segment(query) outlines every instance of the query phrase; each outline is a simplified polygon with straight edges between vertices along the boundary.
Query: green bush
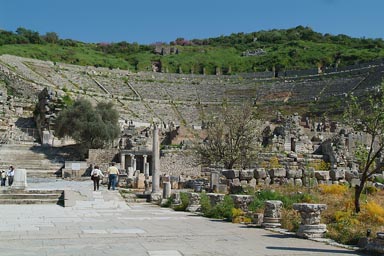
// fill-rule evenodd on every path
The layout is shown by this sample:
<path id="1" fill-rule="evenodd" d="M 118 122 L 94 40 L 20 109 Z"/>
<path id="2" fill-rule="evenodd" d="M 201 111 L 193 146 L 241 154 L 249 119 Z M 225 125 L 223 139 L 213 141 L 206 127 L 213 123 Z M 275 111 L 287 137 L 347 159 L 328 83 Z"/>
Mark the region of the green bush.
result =
<path id="1" fill-rule="evenodd" d="M 181 192 L 180 195 L 181 204 L 180 205 L 176 205 L 172 208 L 176 211 L 185 211 L 188 206 L 189 202 L 189 197 L 187 193 L 183 192 Z"/>
<path id="2" fill-rule="evenodd" d="M 232 209 L 234 208 L 234 204 L 232 199 L 229 195 L 225 195 L 223 201 L 214 206 L 211 206 L 209 199 L 209 197 L 205 194 L 201 194 L 201 204 L 203 216 L 211 218 L 220 219 L 224 219 L 230 221 L 232 220 Z"/>
<path id="3" fill-rule="evenodd" d="M 258 209 L 262 209 L 264 206 L 264 202 L 268 200 L 278 200 L 283 202 L 283 207 L 289 209 L 291 209 L 293 204 L 296 203 L 305 203 L 316 202 L 317 200 L 313 195 L 306 193 L 293 193 L 286 195 L 284 195 L 280 193 L 273 190 L 263 190 L 257 192 L 253 201 L 249 206 L 249 210 L 253 211 L 257 211 Z"/>

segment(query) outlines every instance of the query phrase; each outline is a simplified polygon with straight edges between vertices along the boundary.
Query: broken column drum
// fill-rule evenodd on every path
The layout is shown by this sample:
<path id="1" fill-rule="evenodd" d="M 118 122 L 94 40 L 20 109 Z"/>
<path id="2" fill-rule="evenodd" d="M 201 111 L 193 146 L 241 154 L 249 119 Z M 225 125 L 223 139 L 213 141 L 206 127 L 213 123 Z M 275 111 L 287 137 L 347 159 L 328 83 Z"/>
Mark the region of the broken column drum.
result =
<path id="1" fill-rule="evenodd" d="M 265 201 L 265 207 L 263 220 L 262 227 L 267 228 L 276 228 L 281 226 L 281 209 L 283 204 L 281 201 L 275 200 L 267 200 L 269 201 Z"/>
<path id="2" fill-rule="evenodd" d="M 327 209 L 327 205 L 323 204 L 315 204 L 300 203 L 296 204 L 293 204 L 293 208 L 299 212 L 301 216 L 301 223 L 297 232 L 298 237 L 311 238 L 323 238 L 327 230 L 326 229 L 326 224 L 320 224 L 321 216 L 321 212 Z"/>

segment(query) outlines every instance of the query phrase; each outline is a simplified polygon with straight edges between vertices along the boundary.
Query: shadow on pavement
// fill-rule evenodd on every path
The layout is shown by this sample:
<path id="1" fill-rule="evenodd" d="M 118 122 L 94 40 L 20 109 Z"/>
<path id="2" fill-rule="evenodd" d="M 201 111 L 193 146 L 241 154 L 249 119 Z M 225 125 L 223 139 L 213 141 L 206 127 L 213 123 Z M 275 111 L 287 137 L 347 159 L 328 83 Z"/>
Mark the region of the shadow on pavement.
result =
<path id="1" fill-rule="evenodd" d="M 265 248 L 273 250 L 278 250 L 293 251 L 302 252 L 321 253 L 329 253 L 329 255 L 345 254 L 358 255 L 369 255 L 362 252 L 349 250 L 346 249 L 344 250 L 341 249 L 337 250 L 328 249 L 310 248 L 306 248 L 288 247 L 268 246 Z"/>

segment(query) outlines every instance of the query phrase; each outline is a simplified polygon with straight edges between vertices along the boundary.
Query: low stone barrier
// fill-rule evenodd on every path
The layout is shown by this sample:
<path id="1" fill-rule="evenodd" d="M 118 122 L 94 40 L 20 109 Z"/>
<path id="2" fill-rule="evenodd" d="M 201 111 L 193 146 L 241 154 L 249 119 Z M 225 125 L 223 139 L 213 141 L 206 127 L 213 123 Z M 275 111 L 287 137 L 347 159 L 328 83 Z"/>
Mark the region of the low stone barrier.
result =
<path id="1" fill-rule="evenodd" d="M 367 251 L 377 253 L 381 255 L 383 255 L 384 253 L 384 232 L 378 232 L 376 238 L 370 240 L 367 245 L 366 248 Z"/>

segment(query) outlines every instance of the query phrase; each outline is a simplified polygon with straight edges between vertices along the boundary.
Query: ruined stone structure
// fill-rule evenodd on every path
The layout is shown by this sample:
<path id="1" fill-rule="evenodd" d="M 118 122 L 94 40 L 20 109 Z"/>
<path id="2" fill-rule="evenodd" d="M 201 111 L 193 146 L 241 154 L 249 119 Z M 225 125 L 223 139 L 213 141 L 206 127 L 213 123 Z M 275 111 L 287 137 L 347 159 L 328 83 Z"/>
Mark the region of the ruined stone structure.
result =
<path id="1" fill-rule="evenodd" d="M 301 203 L 299 204 L 294 204 L 292 208 L 299 212 L 301 216 L 301 223 L 297 233 L 298 237 L 311 238 L 321 238 L 325 236 L 326 230 L 326 225 L 320 223 L 321 218 L 320 216 L 321 212 L 327 209 L 327 206 L 324 204 L 313 204 Z"/>
<path id="2" fill-rule="evenodd" d="M 281 201 L 275 200 L 269 200 L 265 201 L 264 215 L 263 220 L 262 227 L 267 228 L 276 228 L 281 226 L 281 211 L 283 204 Z"/>

